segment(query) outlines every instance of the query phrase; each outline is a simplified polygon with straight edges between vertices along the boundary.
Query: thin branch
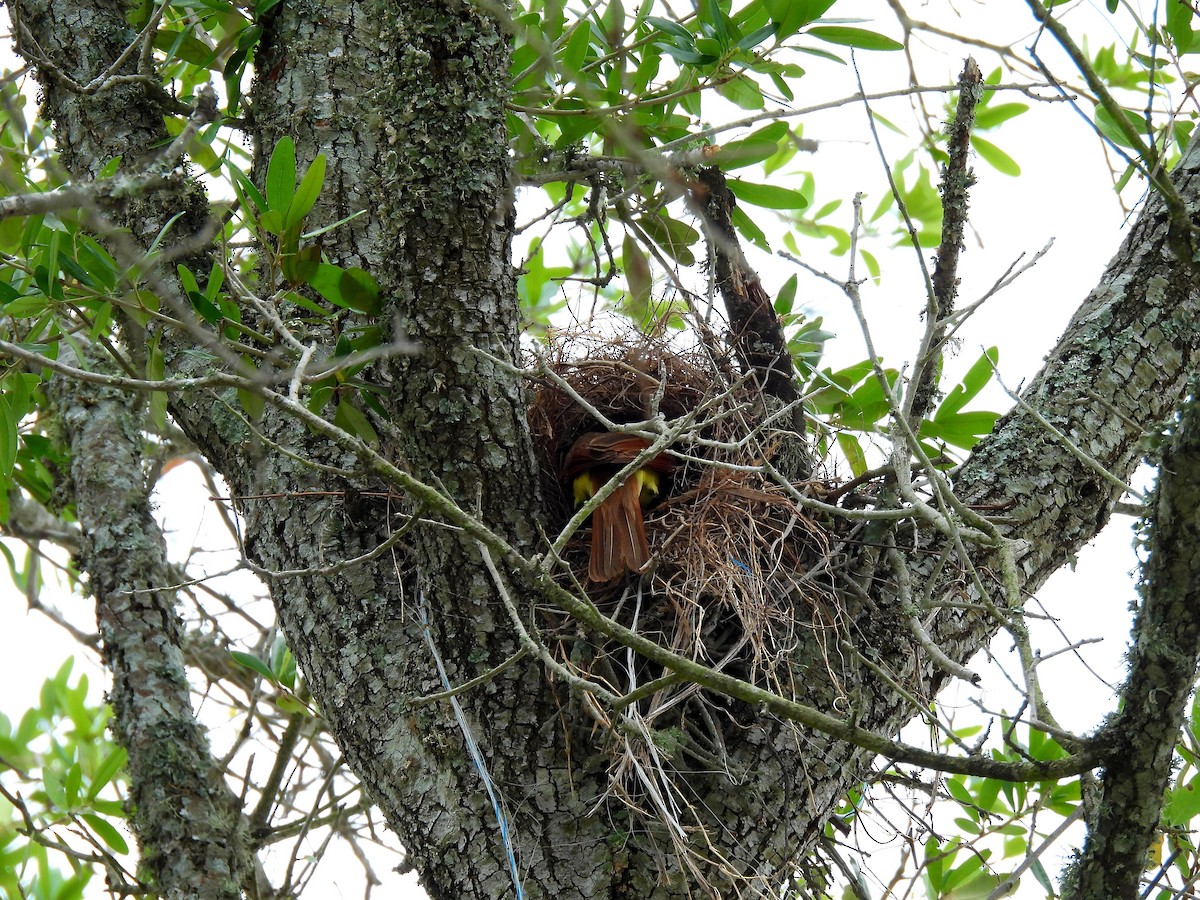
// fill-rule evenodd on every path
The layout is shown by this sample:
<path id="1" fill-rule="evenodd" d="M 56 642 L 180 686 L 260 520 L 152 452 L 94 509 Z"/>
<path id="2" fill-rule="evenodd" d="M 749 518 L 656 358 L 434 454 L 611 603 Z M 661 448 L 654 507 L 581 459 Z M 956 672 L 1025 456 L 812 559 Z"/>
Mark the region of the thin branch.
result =
<path id="1" fill-rule="evenodd" d="M 911 421 L 920 421 L 929 409 L 936 387 L 935 378 L 940 347 L 945 335 L 948 317 L 952 314 L 958 286 L 958 265 L 969 208 L 969 190 L 976 180 L 969 166 L 970 134 L 974 124 L 976 107 L 982 98 L 982 76 L 974 59 L 968 58 L 959 79 L 960 90 L 955 117 L 947 126 L 948 162 L 943 168 L 940 191 L 943 216 L 941 238 L 931 279 L 931 289 L 925 314 L 925 330 L 915 364 L 913 376 L 905 396 L 904 411 Z"/>
<path id="2" fill-rule="evenodd" d="M 468 692 L 479 686 L 491 681 L 504 671 L 528 655 L 530 651 L 527 646 L 522 646 L 512 655 L 502 662 L 483 673 L 451 689 L 411 699 L 407 702 L 410 707 L 417 707 L 449 699 Z"/>

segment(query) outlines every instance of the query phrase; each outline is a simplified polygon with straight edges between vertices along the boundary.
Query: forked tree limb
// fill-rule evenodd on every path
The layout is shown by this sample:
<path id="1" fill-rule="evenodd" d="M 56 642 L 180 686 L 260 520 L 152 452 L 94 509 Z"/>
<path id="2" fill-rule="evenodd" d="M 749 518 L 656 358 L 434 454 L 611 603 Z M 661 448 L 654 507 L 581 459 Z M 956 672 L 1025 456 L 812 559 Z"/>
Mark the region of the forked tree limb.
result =
<path id="1" fill-rule="evenodd" d="M 713 249 L 714 277 L 726 308 L 734 348 L 744 368 L 753 374 L 763 392 L 787 404 L 798 402 L 800 395 L 786 338 L 770 297 L 764 288 L 758 275 L 745 260 L 732 220 L 736 201 L 719 168 L 712 166 L 699 169 L 699 189 L 693 191 L 692 199 L 701 216 L 705 231 Z M 797 404 L 791 418 L 796 431 L 803 433 L 803 413 Z"/>

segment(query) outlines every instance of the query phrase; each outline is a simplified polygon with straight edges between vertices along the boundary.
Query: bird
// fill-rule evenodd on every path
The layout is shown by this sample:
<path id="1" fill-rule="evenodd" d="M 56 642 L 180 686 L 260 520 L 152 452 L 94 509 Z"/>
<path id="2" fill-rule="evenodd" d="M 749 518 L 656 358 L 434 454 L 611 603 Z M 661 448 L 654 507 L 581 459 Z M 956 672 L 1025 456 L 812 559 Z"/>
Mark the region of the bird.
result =
<path id="1" fill-rule="evenodd" d="M 625 482 L 603 501 L 592 513 L 592 539 L 588 574 L 589 580 L 603 583 L 612 581 L 627 571 L 639 573 L 649 560 L 650 555 L 641 506 L 653 500 L 662 491 L 662 477 L 673 469 L 673 460 L 663 452 L 629 475 Z M 582 505 L 651 444 L 641 437 L 612 432 L 589 432 L 577 439 L 568 451 L 561 469 L 563 480 L 571 483 L 576 506 Z"/>

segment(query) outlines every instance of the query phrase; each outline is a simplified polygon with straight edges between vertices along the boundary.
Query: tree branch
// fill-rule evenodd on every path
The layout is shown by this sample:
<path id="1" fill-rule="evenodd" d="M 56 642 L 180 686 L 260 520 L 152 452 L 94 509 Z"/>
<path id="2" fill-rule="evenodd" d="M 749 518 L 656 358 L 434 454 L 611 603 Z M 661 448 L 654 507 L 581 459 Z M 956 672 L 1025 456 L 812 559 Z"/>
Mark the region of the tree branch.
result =
<path id="1" fill-rule="evenodd" d="M 704 191 L 693 190 L 692 203 L 699 210 L 715 261 L 714 278 L 725 304 L 735 350 L 746 369 L 753 374 L 763 392 L 787 404 L 795 403 L 800 396 L 792 360 L 779 319 L 757 273 L 748 264 L 743 254 L 732 219 L 736 201 L 719 168 L 711 166 L 699 169 L 699 181 Z M 797 405 L 791 418 L 791 429 L 802 435 L 805 429 L 802 407 Z"/>
<path id="2" fill-rule="evenodd" d="M 163 895 L 194 895 L 235 900 L 254 871 L 238 820 L 237 802 L 214 762 L 206 735 L 193 714 L 182 648 L 183 630 L 172 591 L 160 589 L 172 580 L 163 538 L 151 514 L 140 447 L 141 405 L 137 396 L 58 377 L 50 385 L 58 417 L 70 447 L 72 488 L 82 533 L 80 559 L 95 599 L 105 661 L 114 678 L 109 698 L 114 710 L 114 731 L 128 753 L 134 812 L 132 823 L 141 851 L 141 863 Z"/>
<path id="3" fill-rule="evenodd" d="M 974 59 L 968 58 L 959 79 L 959 96 L 955 117 L 947 126 L 949 161 L 943 170 L 940 189 L 943 217 L 941 237 L 931 281 L 932 290 L 925 314 L 925 332 L 906 401 L 906 413 L 912 422 L 920 422 L 928 410 L 936 387 L 934 378 L 958 288 L 958 264 L 969 207 L 969 190 L 976 180 L 969 166 L 970 135 L 975 119 L 975 109 L 983 94 L 982 76 Z"/>
<path id="4" fill-rule="evenodd" d="M 1150 516 L 1149 557 L 1143 569 L 1141 606 L 1134 624 L 1130 674 L 1121 691 L 1121 709 L 1103 732 L 1111 736 L 1095 819 L 1091 822 L 1082 856 L 1067 876 L 1066 899 L 1073 900 L 1096 897 L 1126 898 L 1136 896 L 1151 840 L 1158 825 L 1174 757 L 1174 748 L 1200 660 L 1200 475 L 1200 400 L 1194 392 L 1184 403 L 1176 431 L 1164 450 Z"/>

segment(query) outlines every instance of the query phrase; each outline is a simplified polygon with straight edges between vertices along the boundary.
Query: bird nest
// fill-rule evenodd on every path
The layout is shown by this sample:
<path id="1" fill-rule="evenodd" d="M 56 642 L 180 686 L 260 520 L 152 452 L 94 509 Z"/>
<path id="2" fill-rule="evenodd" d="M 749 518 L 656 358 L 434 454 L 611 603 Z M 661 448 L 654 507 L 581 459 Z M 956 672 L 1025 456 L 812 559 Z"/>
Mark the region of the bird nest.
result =
<path id="1" fill-rule="evenodd" d="M 819 479 L 789 480 L 788 472 L 808 474 L 804 437 L 771 425 L 779 405 L 764 399 L 753 381 L 737 378 L 731 361 L 704 349 L 682 352 L 638 334 L 602 341 L 565 337 L 543 348 L 539 364 L 546 373 L 535 389 L 529 416 L 552 528 L 561 530 L 575 510 L 569 486 L 561 480 L 562 463 L 571 445 L 586 432 L 605 430 L 596 413 L 616 424 L 644 422 L 659 414 L 680 433 L 669 447 L 676 464 L 660 500 L 645 510 L 645 527 L 653 557 L 647 572 L 604 584 L 586 581 L 590 528 L 582 526 L 563 549 L 568 574 L 605 613 L 679 654 L 795 696 L 785 661 L 799 642 L 808 645 L 815 634 L 825 646 L 839 619 L 829 570 L 830 542 L 826 526 L 796 503 L 798 495 L 822 484 Z M 627 683 L 610 685 L 619 692 L 631 689 Z"/>
<path id="2" fill-rule="evenodd" d="M 664 343 L 637 335 L 601 341 L 564 336 L 543 347 L 533 367 L 540 370 L 529 415 L 552 533 L 560 532 L 574 514 L 573 490 L 562 477 L 564 459 L 580 436 L 616 425 L 646 424 L 645 434 L 668 428 L 673 467 L 656 501 L 643 511 L 651 559 L 645 570 L 602 583 L 588 581 L 590 530 L 586 523 L 563 545 L 561 578 L 588 595 L 599 611 L 641 635 L 692 660 L 800 700 L 806 694 L 805 679 L 792 675 L 824 664 L 837 693 L 844 674 L 836 670 L 838 640 L 848 632 L 835 594 L 831 525 L 806 512 L 799 499 L 826 486 L 812 475 L 806 436 L 787 430 L 795 420 L 720 353 L 704 348 L 682 353 Z M 662 863 L 664 878 L 681 867 L 692 870 L 713 896 L 729 896 L 728 886 L 744 882 L 745 864 L 716 857 L 703 819 L 689 812 L 700 780 L 748 763 L 727 758 L 725 748 L 756 724 L 756 711 L 669 674 L 614 642 L 599 640 L 558 610 L 542 609 L 538 629 L 564 669 L 630 701 L 622 705 L 623 726 L 606 728 L 610 797 L 625 807 L 656 847 L 674 848 Z M 804 736 L 793 726 L 783 725 L 801 761 Z M 723 887 L 708 882 L 713 862 L 732 880 Z"/>

